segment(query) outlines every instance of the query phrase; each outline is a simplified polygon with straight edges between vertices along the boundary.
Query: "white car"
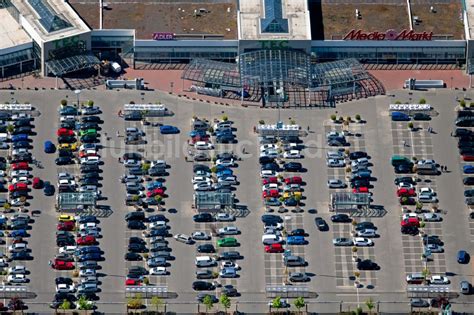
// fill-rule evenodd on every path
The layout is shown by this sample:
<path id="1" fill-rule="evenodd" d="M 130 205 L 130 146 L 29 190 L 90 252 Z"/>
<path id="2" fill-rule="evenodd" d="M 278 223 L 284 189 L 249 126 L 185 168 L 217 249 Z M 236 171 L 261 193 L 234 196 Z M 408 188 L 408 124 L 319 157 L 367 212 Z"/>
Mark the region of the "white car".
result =
<path id="1" fill-rule="evenodd" d="M 430 212 L 428 213 L 424 213 L 423 216 L 424 220 L 428 222 L 437 222 L 442 221 L 442 217 L 439 214 Z"/>
<path id="2" fill-rule="evenodd" d="M 214 149 L 214 145 L 211 143 L 203 141 L 197 141 L 194 145 L 195 149 L 198 150 L 210 150 Z"/>
<path id="3" fill-rule="evenodd" d="M 100 161 L 100 157 L 96 156 L 87 156 L 80 159 L 80 164 L 83 165 L 85 164 L 90 165 L 98 164 L 102 161 Z"/>
<path id="4" fill-rule="evenodd" d="M 59 173 L 58 176 L 58 180 L 64 179 L 69 180 L 73 180 L 74 178 L 74 176 L 68 173 L 64 172 L 63 173 Z"/>
<path id="5" fill-rule="evenodd" d="M 193 185 L 194 192 L 195 191 L 207 191 L 212 190 L 212 186 L 211 183 L 205 182 L 200 182 Z"/>
<path id="6" fill-rule="evenodd" d="M 197 231 L 192 233 L 192 238 L 195 240 L 208 240 L 212 237 L 205 232 Z"/>
<path id="7" fill-rule="evenodd" d="M 432 188 L 428 187 L 423 187 L 419 189 L 419 195 L 423 195 L 436 196 L 436 193 Z"/>
<path id="8" fill-rule="evenodd" d="M 166 161 L 162 160 L 155 160 L 151 162 L 150 167 L 151 168 L 166 168 L 167 166 L 167 165 Z"/>
<path id="9" fill-rule="evenodd" d="M 344 167 L 345 165 L 345 161 L 342 159 L 327 159 L 327 161 L 326 163 L 328 167 Z"/>
<path id="10" fill-rule="evenodd" d="M 328 188 L 346 188 L 347 185 L 342 180 L 338 179 L 329 179 L 327 183 Z"/>
<path id="11" fill-rule="evenodd" d="M 76 183 L 73 179 L 69 179 L 61 178 L 63 179 L 59 179 L 58 182 L 57 186 L 59 187 L 62 186 L 75 186 L 76 184 Z"/>
<path id="12" fill-rule="evenodd" d="M 221 183 L 231 185 L 235 185 L 237 184 L 237 180 L 236 176 L 230 175 L 231 176 L 219 177 L 218 179 L 218 183 Z"/>
<path id="13" fill-rule="evenodd" d="M 359 237 L 368 238 L 372 237 L 376 237 L 376 231 L 373 229 L 363 229 L 365 230 L 361 230 L 357 231 L 357 236 Z"/>
<path id="14" fill-rule="evenodd" d="M 19 252 L 23 251 L 27 249 L 27 244 L 25 243 L 17 243 L 10 245 L 8 248 L 8 250 L 10 253 Z"/>
<path id="15" fill-rule="evenodd" d="M 176 240 L 183 243 L 188 244 L 192 244 L 193 242 L 192 238 L 189 236 L 185 234 L 176 234 L 172 237 Z M 166 228 L 166 225 L 165 226 Z"/>
<path id="16" fill-rule="evenodd" d="M 124 160 L 123 165 L 124 163 L 124 166 L 128 168 L 139 167 L 141 166 L 141 162 L 139 160 L 127 159 L 128 160 Z"/>
<path id="17" fill-rule="evenodd" d="M 279 173 L 273 170 L 263 170 L 260 172 L 260 176 L 263 178 L 274 177 L 278 177 L 279 175 Z"/>
<path id="18" fill-rule="evenodd" d="M 29 171 L 25 170 L 15 170 L 11 172 L 11 176 L 12 178 L 22 176 L 26 176 L 27 178 L 30 174 Z M 6 174 L 0 174 L 0 176 L 4 176 Z"/>
<path id="19" fill-rule="evenodd" d="M 446 285 L 450 283 L 450 281 L 446 276 L 436 275 L 432 275 L 428 280 L 430 284 L 439 285 Z"/>
<path id="20" fill-rule="evenodd" d="M 301 191 L 302 189 L 300 185 L 295 183 L 291 184 L 287 184 L 283 187 L 283 191 L 286 192 L 292 192 Z"/>
<path id="21" fill-rule="evenodd" d="M 262 187 L 262 191 L 269 190 L 277 190 L 278 188 L 278 184 L 274 183 L 270 183 L 270 184 L 263 185 Z"/>
<path id="22" fill-rule="evenodd" d="M 13 274 L 8 276 L 7 281 L 9 283 L 15 284 L 20 283 L 24 283 L 28 282 L 28 279 L 27 279 L 25 274 Z"/>
<path id="23" fill-rule="evenodd" d="M 360 165 L 367 166 L 369 164 L 369 160 L 368 159 L 364 157 L 365 158 L 360 158 L 356 160 L 352 161 L 351 166 L 355 167 L 356 166 L 362 166 Z"/>
<path id="24" fill-rule="evenodd" d="M 411 218 L 415 218 L 419 219 L 417 214 L 415 213 L 404 213 L 402 217 L 402 220 L 405 220 Z"/>
<path id="25" fill-rule="evenodd" d="M 275 228 L 264 228 L 264 233 L 262 234 L 267 235 L 273 235 L 282 236 L 282 235 L 281 231 Z"/>
<path id="26" fill-rule="evenodd" d="M 56 287 L 56 292 L 61 293 L 73 293 L 75 292 L 75 288 L 74 285 L 62 284 L 58 284 Z"/>
<path id="27" fill-rule="evenodd" d="M 60 247 L 58 251 L 60 252 L 58 253 L 65 254 L 71 254 L 71 255 L 75 253 L 77 249 L 77 246 L 63 246 L 65 247 Z"/>
<path id="28" fill-rule="evenodd" d="M 210 183 L 212 183 L 212 181 L 210 177 L 202 176 L 194 176 L 192 180 L 192 184 L 195 184 L 203 182 Z"/>
<path id="29" fill-rule="evenodd" d="M 330 151 L 326 153 L 326 158 L 329 159 L 344 159 L 344 154 L 342 152 L 338 151 Z"/>
<path id="30" fill-rule="evenodd" d="M 85 277 L 96 276 L 96 270 L 94 269 L 81 269 L 79 272 L 79 276 L 81 277 Z"/>
<path id="31" fill-rule="evenodd" d="M 287 159 L 298 159 L 302 158 L 301 153 L 299 150 L 292 150 L 284 152 L 283 157 Z"/>
<path id="32" fill-rule="evenodd" d="M 234 159 L 230 158 L 232 159 L 217 159 L 216 161 L 216 165 L 221 166 L 230 167 L 234 166 L 235 162 Z"/>
<path id="33" fill-rule="evenodd" d="M 4 258 L 0 258 L 0 267 L 3 268 L 8 267 L 9 264 L 8 263 L 6 259 Z"/>
<path id="34" fill-rule="evenodd" d="M 27 274 L 28 272 L 25 266 L 19 265 L 15 266 L 13 266 L 8 269 L 8 274 L 12 275 L 15 274 Z"/>
<path id="35" fill-rule="evenodd" d="M 265 144 L 260 146 L 260 152 L 264 152 L 268 150 L 277 150 L 278 148 L 279 147 L 275 144 Z"/>
<path id="36" fill-rule="evenodd" d="M 15 155 L 23 153 L 27 153 L 30 151 L 26 148 L 19 148 L 17 149 L 13 149 L 11 153 L 11 155 Z"/>
<path id="37" fill-rule="evenodd" d="M 79 230 L 83 230 L 88 229 L 98 228 L 97 224 L 94 222 L 88 222 L 86 223 L 80 224 L 79 229 Z"/>
<path id="38" fill-rule="evenodd" d="M 372 240 L 362 237 L 354 237 L 353 240 L 354 246 L 372 246 L 374 244 Z"/>
<path id="39" fill-rule="evenodd" d="M 233 226 L 225 226 L 227 227 L 220 228 L 218 231 L 219 234 L 222 235 L 236 235 L 240 233 L 239 229 L 237 227 Z"/>
<path id="40" fill-rule="evenodd" d="M 268 228 L 272 229 L 281 230 L 283 229 L 283 225 L 282 223 L 278 223 L 274 222 L 276 223 L 268 223 L 264 224 L 264 230 L 268 229 Z"/>
<path id="41" fill-rule="evenodd" d="M 71 121 L 75 121 L 76 120 L 75 116 L 61 116 L 60 119 L 61 122 Z"/>
<path id="42" fill-rule="evenodd" d="M 278 151 L 274 149 L 270 149 L 260 153 L 260 157 L 266 157 L 273 158 L 277 158 L 279 155 Z"/>
<path id="43" fill-rule="evenodd" d="M 153 267 L 155 268 L 150 268 L 149 273 L 151 275 L 167 275 L 168 273 L 166 267 Z"/>
<path id="44" fill-rule="evenodd" d="M 411 184 L 406 182 L 402 182 L 398 184 L 398 189 L 404 188 L 407 189 L 414 189 L 414 186 Z"/>
<path id="45" fill-rule="evenodd" d="M 154 221 L 156 222 L 152 222 L 149 224 L 149 228 L 151 229 L 154 229 L 167 228 L 167 222 L 165 221 Z"/>
<path id="46" fill-rule="evenodd" d="M 28 177 L 24 176 L 18 176 L 20 177 L 16 177 L 12 179 L 11 183 L 14 184 L 22 182 L 23 183 L 28 183 L 29 181 L 28 182 Z"/>
<path id="47" fill-rule="evenodd" d="M 419 160 L 417 163 L 417 165 L 435 165 L 436 167 L 436 163 L 435 160 L 429 159 L 425 159 L 427 160 Z"/>
<path id="48" fill-rule="evenodd" d="M 437 200 L 436 196 L 427 194 L 419 194 L 418 199 L 419 202 L 426 203 L 434 203 L 438 202 L 438 198 Z"/>
<path id="49" fill-rule="evenodd" d="M 331 131 L 326 134 L 326 138 L 335 138 L 344 137 L 344 135 L 342 132 L 332 131 Z"/>
<path id="50" fill-rule="evenodd" d="M 25 201 L 20 198 L 16 198 L 10 201 L 11 206 L 17 207 L 24 206 L 26 201 Z"/>
<path id="51" fill-rule="evenodd" d="M 215 217 L 216 221 L 224 222 L 228 222 L 233 221 L 235 220 L 235 216 L 232 215 L 227 213 L 218 213 Z"/>
<path id="52" fill-rule="evenodd" d="M 232 261 L 224 261 L 222 262 L 221 263 L 221 269 L 228 268 L 234 268 L 235 270 L 239 270 L 240 268 L 240 266 L 234 262 Z"/>

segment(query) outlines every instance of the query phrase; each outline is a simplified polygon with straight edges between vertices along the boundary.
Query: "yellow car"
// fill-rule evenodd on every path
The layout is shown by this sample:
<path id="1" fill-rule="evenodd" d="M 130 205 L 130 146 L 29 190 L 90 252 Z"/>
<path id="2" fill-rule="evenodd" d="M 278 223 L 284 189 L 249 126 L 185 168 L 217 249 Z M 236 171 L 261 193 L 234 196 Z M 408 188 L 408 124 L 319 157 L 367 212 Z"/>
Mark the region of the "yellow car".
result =
<path id="1" fill-rule="evenodd" d="M 77 143 L 61 143 L 63 144 L 59 144 L 58 147 L 60 149 L 68 149 L 72 151 L 76 151 L 78 148 Z"/>
<path id="2" fill-rule="evenodd" d="M 293 197 L 301 198 L 302 196 L 302 192 L 297 191 L 295 192 L 287 192 L 283 193 L 282 197 L 285 199 L 287 199 Z"/>
<path id="3" fill-rule="evenodd" d="M 68 215 L 60 215 L 58 218 L 59 221 L 62 222 L 71 221 L 75 221 L 75 220 L 74 216 Z"/>

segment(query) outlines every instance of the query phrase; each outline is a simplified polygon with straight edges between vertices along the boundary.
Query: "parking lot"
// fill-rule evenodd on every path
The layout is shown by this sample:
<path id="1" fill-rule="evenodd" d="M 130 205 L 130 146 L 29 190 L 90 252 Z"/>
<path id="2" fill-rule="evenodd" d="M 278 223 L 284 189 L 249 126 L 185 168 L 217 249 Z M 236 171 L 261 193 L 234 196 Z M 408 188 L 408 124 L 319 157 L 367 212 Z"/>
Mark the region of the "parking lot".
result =
<path id="1" fill-rule="evenodd" d="M 165 178 L 166 196 L 161 210 L 154 206 L 146 215 L 163 214 L 169 219 L 169 233 L 191 235 L 195 230 L 211 234 L 225 226 L 235 225 L 241 233 L 235 237 L 240 245 L 235 248 L 241 255 L 239 277 L 230 279 L 218 279 L 222 285 L 232 284 L 242 295 L 231 302 L 240 301 L 239 310 L 250 312 L 265 311 L 270 298 L 265 295 L 265 288 L 270 285 L 282 286 L 289 272 L 302 272 L 310 275 L 310 281 L 303 284 L 319 296 L 314 299 L 308 298 L 309 310 L 334 312 L 339 310 L 339 301 L 344 300 L 343 309 L 356 307 L 357 295 L 353 279 L 356 268 L 351 247 L 334 247 L 331 240 L 340 237 L 351 237 L 352 227 L 350 223 L 331 223 L 329 207 L 331 189 L 327 189 L 327 181 L 332 178 L 346 180 L 345 168 L 327 168 L 326 153 L 334 148 L 326 146 L 326 134 L 330 131 L 340 131 L 342 126 L 333 124 L 329 118 L 337 110 L 337 115 L 345 117 L 360 114 L 366 123 L 349 123 L 348 130 L 355 136 L 347 136 L 349 151 L 365 151 L 370 155 L 373 173 L 372 204 L 382 206 L 370 209 L 368 217 L 354 216 L 357 222 L 374 222 L 381 236 L 373 239 L 375 246 L 358 248 L 357 256 L 376 261 L 381 270 L 360 272 L 359 299 L 381 301 L 380 310 L 406 312 L 409 308 L 405 278 L 407 274 L 420 271 L 425 266 L 421 256 L 423 249 L 421 238 L 400 234 L 401 209 L 393 182 L 396 176 L 390 165 L 391 155 L 404 155 L 421 159 L 434 159 L 437 163 L 448 166 L 448 171 L 438 176 L 420 176 L 419 187 L 431 187 L 438 194 L 441 222 L 427 222 L 424 231 L 431 235 L 438 235 L 444 242 L 445 253 L 433 253 L 433 260 L 427 263 L 431 274 L 447 274 L 451 282 L 451 290 L 458 292 L 459 280 L 466 279 L 473 283 L 472 264 L 460 265 L 456 263 L 456 252 L 462 248 L 473 254 L 474 222 L 466 219 L 469 212 L 463 201 L 462 164 L 456 151 L 456 140 L 449 135 L 453 129 L 455 91 L 429 92 L 414 96 L 400 91 L 395 98 L 387 97 L 361 100 L 332 109 L 311 111 L 281 110 L 282 120 L 287 123 L 292 119 L 304 129 L 309 125 L 309 135 L 300 138 L 307 147 L 302 151 L 304 158 L 299 160 L 307 170 L 299 175 L 304 179 L 302 212 L 277 213 L 278 207 L 272 214 L 281 215 L 286 231 L 304 228 L 308 245 L 289 245 L 292 254 L 304 257 L 308 265 L 286 271 L 279 253 L 265 253 L 261 240 L 263 229 L 260 217 L 266 212 L 262 202 L 262 181 L 260 177 L 258 136 L 253 131 L 261 119 L 271 124 L 278 117 L 275 111 L 249 108 L 225 107 L 189 102 L 160 93 L 108 92 L 82 91 L 81 100 L 93 99 L 103 110 L 104 123 L 101 132 L 103 170 L 102 193 L 106 199 L 99 202 L 106 207 L 93 210 L 92 214 L 100 216 L 103 238 L 99 241 L 104 254 L 99 309 L 106 312 L 124 312 L 126 302 L 125 291 L 126 270 L 133 265 L 145 266 L 145 261 L 131 263 L 124 260 L 129 237 L 142 235 L 142 230 L 133 231 L 126 228 L 125 215 L 135 209 L 124 205 L 126 193 L 120 178 L 125 172 L 124 164 L 117 160 L 126 152 L 138 152 L 150 161 L 164 159 L 170 167 Z M 213 154 L 232 151 L 243 158 L 233 170 L 239 182 L 234 192 L 239 204 L 249 209 L 241 215 L 235 209 L 236 222 L 193 223 L 193 166 L 199 162 L 187 162 L 190 122 L 193 116 L 204 117 L 210 120 L 219 119 L 225 114 L 233 121 L 238 142 L 234 144 L 217 144 Z M 32 235 L 44 235 L 42 239 L 33 238 L 28 245 L 34 255 L 34 260 L 26 265 L 31 271 L 31 281 L 28 285 L 38 296 L 29 307 L 33 310 L 46 311 L 54 293 L 54 273 L 47 264 L 56 252 L 53 230 L 57 223 L 54 198 L 45 196 L 38 191 L 33 191 L 30 209 L 41 209 L 41 215 L 35 219 Z M 177 297 L 166 300 L 169 309 L 181 312 L 195 311 L 197 292 L 193 292 L 192 283 L 196 280 L 195 247 L 204 242 L 214 244 L 218 254 L 225 250 L 216 247 L 217 237 L 213 236 L 210 241 L 196 241 L 196 245 L 186 245 L 168 237 L 172 259 L 165 276 L 150 276 L 149 283 L 167 287 L 168 291 L 177 293 Z M 20 102 L 34 101 L 42 114 L 35 119 L 36 133 L 33 154 L 44 166 L 37 170 L 38 176 L 55 184 L 57 172 L 67 171 L 77 173 L 79 166 L 55 167 L 53 156 L 44 154 L 42 146 L 45 140 L 53 140 L 59 123 L 56 104 L 68 94 L 68 99 L 75 100 L 74 93 L 54 91 L 40 97 L 33 90 L 13 94 Z M 429 122 L 415 122 L 421 129 L 415 132 L 408 130 L 406 122 L 391 122 L 387 105 L 397 99 L 408 101 L 410 97 L 425 97 L 439 114 Z M 151 125 L 125 121 L 116 114 L 130 101 L 141 103 L 161 101 L 175 115 L 150 119 Z M 124 145 L 125 128 L 136 127 L 144 131 L 147 144 Z M 460 295 L 453 303 L 453 310 L 469 310 L 471 305 L 455 302 L 469 302 L 471 297 Z M 174 125 L 181 130 L 177 135 L 161 135 L 158 124 Z M 319 231 L 315 225 L 315 217 L 322 217 L 329 224 L 329 231 Z M 210 292 L 219 297 L 221 289 Z M 428 125 L 434 129 L 432 133 L 427 132 Z M 331 301 L 335 303 L 317 304 L 322 301 Z M 407 303 L 387 303 L 403 300 Z"/>

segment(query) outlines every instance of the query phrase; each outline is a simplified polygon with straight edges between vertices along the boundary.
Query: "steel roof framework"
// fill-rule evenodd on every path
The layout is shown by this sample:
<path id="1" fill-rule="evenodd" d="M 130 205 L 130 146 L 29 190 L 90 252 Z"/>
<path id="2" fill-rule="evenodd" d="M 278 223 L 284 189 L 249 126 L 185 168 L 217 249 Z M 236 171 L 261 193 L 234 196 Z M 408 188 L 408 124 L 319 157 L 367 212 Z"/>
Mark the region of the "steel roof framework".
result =
<path id="1" fill-rule="evenodd" d="M 370 75 L 356 59 L 346 59 L 332 62 L 313 64 L 311 66 L 311 87 L 334 86 L 370 79 Z"/>
<path id="2" fill-rule="evenodd" d="M 68 57 L 61 59 L 47 61 L 46 64 L 49 73 L 51 73 L 55 76 L 62 76 L 69 73 L 74 72 L 85 69 L 91 68 L 100 63 L 99 59 L 93 55 L 89 54 L 79 54 L 81 55 L 76 55 Z"/>
<path id="3" fill-rule="evenodd" d="M 190 64 L 188 64 L 182 78 L 196 82 L 215 85 L 221 85 L 233 87 L 241 87 L 240 78 L 240 74 L 236 64 L 222 62 L 203 59 L 193 59 Z"/>

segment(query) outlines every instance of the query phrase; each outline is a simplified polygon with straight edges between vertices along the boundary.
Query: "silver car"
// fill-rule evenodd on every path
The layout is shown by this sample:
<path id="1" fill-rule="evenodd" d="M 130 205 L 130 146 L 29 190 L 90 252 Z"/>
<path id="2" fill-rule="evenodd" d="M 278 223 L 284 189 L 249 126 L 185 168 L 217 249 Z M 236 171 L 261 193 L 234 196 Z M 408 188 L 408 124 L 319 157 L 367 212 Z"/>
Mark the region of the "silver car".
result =
<path id="1" fill-rule="evenodd" d="M 327 183 L 328 188 L 345 188 L 347 185 L 342 180 L 336 179 L 329 179 Z"/>
<path id="2" fill-rule="evenodd" d="M 336 238 L 334 239 L 333 240 L 333 244 L 336 246 L 352 246 L 353 244 L 353 243 L 352 239 L 346 238 Z"/>

